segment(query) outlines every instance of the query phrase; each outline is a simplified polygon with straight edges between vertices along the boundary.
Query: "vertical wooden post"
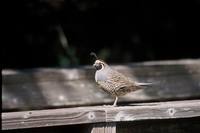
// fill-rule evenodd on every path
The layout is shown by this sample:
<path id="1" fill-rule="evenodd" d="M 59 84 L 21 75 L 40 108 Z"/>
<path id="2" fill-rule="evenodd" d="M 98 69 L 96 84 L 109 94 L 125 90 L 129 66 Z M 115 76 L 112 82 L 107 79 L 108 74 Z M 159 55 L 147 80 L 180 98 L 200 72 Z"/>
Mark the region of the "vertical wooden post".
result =
<path id="1" fill-rule="evenodd" d="M 116 123 L 102 123 L 98 124 L 94 124 L 91 130 L 91 133 L 116 133 Z"/>

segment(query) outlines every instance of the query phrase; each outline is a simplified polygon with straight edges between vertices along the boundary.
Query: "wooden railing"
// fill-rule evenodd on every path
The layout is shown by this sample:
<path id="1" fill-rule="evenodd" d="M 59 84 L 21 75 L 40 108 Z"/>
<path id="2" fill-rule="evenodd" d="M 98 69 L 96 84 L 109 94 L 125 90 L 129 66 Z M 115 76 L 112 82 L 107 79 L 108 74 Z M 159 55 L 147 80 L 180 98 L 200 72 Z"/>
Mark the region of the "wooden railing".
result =
<path id="1" fill-rule="evenodd" d="M 2 130 L 20 129 L 37 128 L 45 127 L 77 125 L 86 124 L 87 130 L 89 132 L 116 132 L 120 124 L 126 122 L 131 122 L 155 120 L 180 119 L 195 119 L 200 117 L 200 90 L 200 60 L 180 60 L 178 61 L 169 61 L 149 62 L 112 66 L 114 68 L 135 80 L 142 82 L 152 82 L 154 83 L 152 87 L 143 89 L 129 94 L 119 99 L 119 107 L 103 106 L 103 105 L 112 103 L 114 99 L 98 88 L 94 80 L 94 69 L 86 66 L 84 67 L 69 69 L 44 69 L 44 68 L 28 70 L 2 70 L 2 106 L 3 110 L 2 115 Z"/>
<path id="2" fill-rule="evenodd" d="M 101 122 L 106 122 L 108 123 L 113 122 L 134 121 L 162 119 L 172 119 L 185 118 L 200 117 L 200 100 L 187 100 L 185 101 L 179 101 L 163 102 L 145 103 L 139 104 L 141 103 L 125 106 L 121 106 L 117 107 L 107 106 L 101 107 L 103 106 L 80 107 L 69 108 L 57 109 L 40 110 L 30 111 L 12 112 L 2 113 L 2 120 L 3 118 L 2 125 L 3 129 L 15 129 L 39 127 L 54 126 L 62 125 L 81 124 L 93 124 Z M 115 129 L 117 125 L 113 124 L 109 127 Z M 95 124 L 93 131 L 98 129 L 95 128 L 99 124 Z M 97 130 L 104 130 L 105 124 L 104 126 Z"/>

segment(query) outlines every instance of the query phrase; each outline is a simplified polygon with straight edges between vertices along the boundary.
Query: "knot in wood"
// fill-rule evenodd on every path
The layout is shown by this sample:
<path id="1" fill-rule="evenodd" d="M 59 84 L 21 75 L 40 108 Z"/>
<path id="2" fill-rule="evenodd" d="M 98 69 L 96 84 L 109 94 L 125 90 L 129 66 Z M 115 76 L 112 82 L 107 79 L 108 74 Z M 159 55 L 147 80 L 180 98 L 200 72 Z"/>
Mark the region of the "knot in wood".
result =
<path id="1" fill-rule="evenodd" d="M 174 116 L 174 115 L 176 112 L 177 111 L 173 108 L 169 108 L 168 111 L 167 111 L 170 116 Z"/>
<path id="2" fill-rule="evenodd" d="M 26 112 L 23 116 L 24 120 L 25 119 L 29 118 L 32 113 L 33 112 Z"/>
<path id="3" fill-rule="evenodd" d="M 88 119 L 92 120 L 95 119 L 95 115 L 94 112 L 89 112 L 88 115 Z"/>

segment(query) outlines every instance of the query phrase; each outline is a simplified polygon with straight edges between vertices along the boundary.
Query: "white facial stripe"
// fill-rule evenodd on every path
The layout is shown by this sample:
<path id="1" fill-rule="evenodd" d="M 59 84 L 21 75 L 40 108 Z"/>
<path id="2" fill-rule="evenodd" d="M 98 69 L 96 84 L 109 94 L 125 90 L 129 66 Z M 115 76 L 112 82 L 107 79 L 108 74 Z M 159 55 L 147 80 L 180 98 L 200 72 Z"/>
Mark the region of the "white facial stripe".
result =
<path id="1" fill-rule="evenodd" d="M 100 70 L 104 69 L 104 67 L 105 67 L 103 63 L 100 63 L 102 67 Z"/>
<path id="2" fill-rule="evenodd" d="M 103 63 L 101 61 L 97 60 L 96 59 L 95 64 Z"/>

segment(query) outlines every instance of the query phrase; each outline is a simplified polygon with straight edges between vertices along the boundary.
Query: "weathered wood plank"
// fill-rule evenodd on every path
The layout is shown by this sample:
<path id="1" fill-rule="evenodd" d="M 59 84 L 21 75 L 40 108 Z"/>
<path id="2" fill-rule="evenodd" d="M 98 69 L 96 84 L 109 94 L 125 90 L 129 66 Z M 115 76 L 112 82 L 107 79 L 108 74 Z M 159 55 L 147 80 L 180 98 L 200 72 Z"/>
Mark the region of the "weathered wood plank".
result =
<path id="1" fill-rule="evenodd" d="M 85 108 L 70 108 L 68 109 L 58 109 L 46 110 L 30 111 L 18 112 L 2 113 L 2 125 L 3 129 L 16 129 L 34 127 L 44 127 L 48 126 L 65 125 L 77 124 L 90 123 L 100 122 L 105 121 L 106 118 L 104 110 L 99 109 Z"/>
<path id="2" fill-rule="evenodd" d="M 111 109 L 107 110 L 107 121 L 130 121 L 156 119 L 161 119 L 180 118 L 185 118 L 195 116 L 200 116 L 200 100 L 194 100 L 190 101 L 184 101 L 170 102 L 166 102 L 142 104 L 136 104 L 136 106 L 134 107 L 128 106 L 124 108 L 122 107 L 118 107 L 118 109 Z"/>
<path id="3" fill-rule="evenodd" d="M 99 124 L 93 124 L 92 127 L 91 133 L 116 133 L 116 123 L 99 123 L 101 124 L 97 123 Z"/>
<path id="4" fill-rule="evenodd" d="M 60 125 L 65 125 L 80 124 L 87 123 L 108 122 L 131 121 L 149 120 L 160 119 L 170 119 L 185 118 L 200 117 L 200 100 L 188 100 L 186 101 L 176 101 L 166 102 L 144 103 L 138 103 L 133 105 L 127 106 L 112 107 L 110 106 L 100 106 L 80 107 L 72 108 L 54 109 L 46 110 L 28 111 L 14 112 L 2 113 L 2 130 L 15 129 L 25 128 L 38 127 L 42 127 Z"/>
<path id="5" fill-rule="evenodd" d="M 93 105 L 104 104 L 108 104 L 112 103 L 114 99 L 97 87 L 97 86 L 94 80 L 94 69 L 90 67 L 80 67 L 82 68 L 66 69 L 38 69 L 17 71 L 11 70 L 2 70 L 2 104 L 3 110 L 23 110 L 40 109 L 62 107 Z M 200 98 L 200 60 L 182 60 L 178 61 L 168 61 L 152 62 L 136 63 L 134 64 L 111 66 L 115 69 L 123 73 L 131 78 L 141 82 L 152 82 L 155 84 L 150 88 L 148 88 L 131 93 L 130 94 L 119 99 L 119 103 L 126 102 L 157 101 L 173 99 L 189 99 Z"/>

